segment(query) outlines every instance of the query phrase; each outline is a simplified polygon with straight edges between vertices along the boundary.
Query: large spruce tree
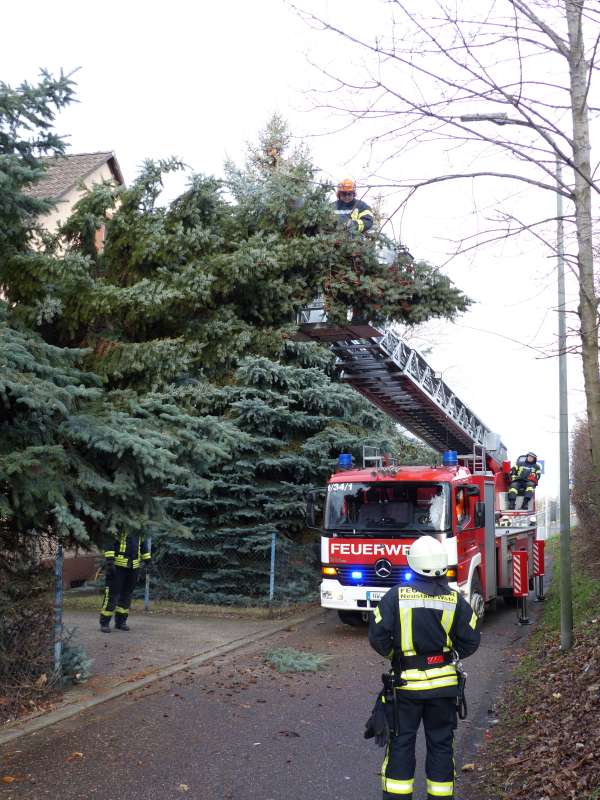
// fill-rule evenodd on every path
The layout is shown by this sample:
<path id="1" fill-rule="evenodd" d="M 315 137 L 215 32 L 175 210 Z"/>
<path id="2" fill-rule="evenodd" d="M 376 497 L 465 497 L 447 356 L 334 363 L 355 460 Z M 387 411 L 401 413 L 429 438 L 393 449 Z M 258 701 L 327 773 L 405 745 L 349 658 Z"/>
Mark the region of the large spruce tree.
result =
<path id="1" fill-rule="evenodd" d="M 37 343 L 36 359 L 63 352 L 72 371 L 77 363 L 85 367 L 81 385 L 87 387 L 65 410 L 88 419 L 72 450 L 98 478 L 93 503 L 82 487 L 85 503 L 67 496 L 63 506 L 76 511 L 81 541 L 92 532 L 97 541 L 103 531 L 117 526 L 158 532 L 165 577 L 178 578 L 175 561 L 189 558 L 188 570 L 180 573 L 177 585 L 166 579 L 164 587 L 171 595 L 200 599 L 257 598 L 264 588 L 266 541 L 274 530 L 283 537 L 297 537 L 302 533 L 302 497 L 307 486 L 323 482 L 341 448 L 358 452 L 366 438 L 373 444 L 399 440 L 389 422 L 347 387 L 338 385 L 329 353 L 315 346 L 290 342 L 298 311 L 321 294 L 332 322 L 345 322 L 349 310 L 374 322 L 401 321 L 410 325 L 433 317 L 452 317 L 467 307 L 469 300 L 432 266 L 406 259 L 382 264 L 376 236 L 352 239 L 337 224 L 329 199 L 304 148 L 290 150 L 288 130 L 277 116 L 250 150 L 246 165 L 226 164 L 225 179 L 195 175 L 183 196 L 164 206 L 159 201 L 164 175 L 181 167 L 179 161 L 147 162 L 131 188 L 97 185 L 80 202 L 56 236 L 36 230 L 34 210 L 26 208 L 27 187 L 39 176 L 45 153 L 64 151 L 61 140 L 52 140 L 54 150 L 35 145 L 24 157 L 19 149 L 21 131 L 13 124 L 5 171 L 17 201 L 10 206 L 15 233 L 3 246 L 0 275 L 8 305 L 11 335 L 24 330 Z M 49 108 L 59 95 L 57 85 L 40 83 L 35 101 Z M 30 88 L 3 92 L 9 98 L 0 109 L 25 99 Z M 105 247 L 98 252 L 95 232 L 105 225 Z M 40 443 L 42 447 L 54 447 L 54 437 Z M 62 89 L 65 99 L 72 90 L 68 81 Z M 19 173 L 22 159 L 30 171 Z"/>

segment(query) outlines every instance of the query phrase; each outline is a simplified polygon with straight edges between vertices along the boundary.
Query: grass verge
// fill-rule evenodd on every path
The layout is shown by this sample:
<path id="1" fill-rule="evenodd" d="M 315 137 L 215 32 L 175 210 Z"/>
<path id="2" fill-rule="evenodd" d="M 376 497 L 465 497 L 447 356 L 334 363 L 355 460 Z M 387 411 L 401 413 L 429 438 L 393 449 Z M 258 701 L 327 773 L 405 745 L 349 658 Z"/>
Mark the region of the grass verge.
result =
<path id="1" fill-rule="evenodd" d="M 580 533 L 574 530 L 572 575 L 574 632 L 574 646 L 567 652 L 560 650 L 560 559 L 558 539 L 550 541 L 547 549 L 553 560 L 553 576 L 541 623 L 528 642 L 525 653 L 506 688 L 499 707 L 499 724 L 487 732 L 487 740 L 478 755 L 476 772 L 464 777 L 460 786 L 470 800 L 600 800 L 600 608 L 600 582 L 589 569 L 590 542 L 579 542 Z"/>
<path id="2" fill-rule="evenodd" d="M 290 617 L 319 606 L 315 603 L 290 605 L 283 608 L 272 608 L 260 607 L 240 608 L 228 606 L 206 605 L 160 600 L 151 602 L 148 613 L 155 616 L 172 615 L 190 618 L 201 618 L 212 617 L 245 619 L 276 619 Z M 102 601 L 101 594 L 71 594 L 67 591 L 64 595 L 63 608 L 67 611 L 73 611 L 98 612 Z M 134 612 L 144 612 L 143 599 L 134 599 L 131 607 Z"/>

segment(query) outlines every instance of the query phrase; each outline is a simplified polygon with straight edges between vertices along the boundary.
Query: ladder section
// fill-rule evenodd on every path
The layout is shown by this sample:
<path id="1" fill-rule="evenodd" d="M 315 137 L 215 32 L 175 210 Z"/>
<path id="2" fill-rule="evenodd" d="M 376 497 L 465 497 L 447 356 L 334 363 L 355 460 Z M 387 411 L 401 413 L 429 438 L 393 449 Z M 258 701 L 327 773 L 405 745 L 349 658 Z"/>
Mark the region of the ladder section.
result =
<path id="1" fill-rule="evenodd" d="M 499 440 L 465 404 L 458 398 L 418 352 L 404 341 L 391 327 L 382 332 L 362 322 L 357 324 L 350 322 L 346 328 L 329 326 L 324 321 L 300 324 L 300 332 L 308 338 L 329 344 L 336 356 L 342 379 L 349 384 L 376 406 L 439 453 L 450 448 L 461 453 L 474 452 L 476 447 L 490 452 L 495 461 L 501 462 L 506 456 L 506 450 Z"/>

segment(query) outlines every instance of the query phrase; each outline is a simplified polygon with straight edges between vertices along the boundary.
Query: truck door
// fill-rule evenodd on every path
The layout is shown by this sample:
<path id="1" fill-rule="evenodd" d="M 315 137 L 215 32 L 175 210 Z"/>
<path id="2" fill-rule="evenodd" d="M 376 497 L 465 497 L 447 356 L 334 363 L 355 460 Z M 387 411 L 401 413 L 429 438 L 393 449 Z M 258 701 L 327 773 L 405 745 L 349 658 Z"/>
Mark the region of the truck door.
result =
<path id="1" fill-rule="evenodd" d="M 497 596 L 497 567 L 495 525 L 495 491 L 493 482 L 485 481 L 484 486 L 485 516 L 485 530 L 484 534 L 485 548 L 486 578 L 485 597 L 486 601 L 490 600 Z"/>

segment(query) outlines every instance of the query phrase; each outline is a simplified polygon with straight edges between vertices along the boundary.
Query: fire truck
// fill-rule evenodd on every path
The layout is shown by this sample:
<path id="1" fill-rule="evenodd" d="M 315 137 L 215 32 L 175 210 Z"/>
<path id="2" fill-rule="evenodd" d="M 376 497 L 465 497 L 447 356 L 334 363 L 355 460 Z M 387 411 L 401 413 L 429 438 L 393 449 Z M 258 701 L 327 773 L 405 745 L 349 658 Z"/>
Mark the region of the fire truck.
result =
<path id="1" fill-rule="evenodd" d="M 304 337 L 329 344 L 336 355 L 342 379 L 438 453 L 443 453 L 440 464 L 409 466 L 394 464 L 372 449 L 364 448 L 363 464 L 355 467 L 349 454 L 341 454 L 337 471 L 331 477 L 326 488 L 321 531 L 322 580 L 320 593 L 322 607 L 336 609 L 343 623 L 362 625 L 390 586 L 412 579 L 406 558 L 410 545 L 418 536 L 433 535 L 445 545 L 448 554 L 450 586 L 462 592 L 480 618 L 501 596 L 510 605 L 532 587 L 536 525 L 535 504 L 523 511 L 520 496 L 513 511 L 508 508 L 507 495 L 511 465 L 499 436 L 491 431 L 451 390 L 417 350 L 411 347 L 392 327 L 382 332 L 365 323 L 340 327 L 328 325 L 317 309 L 307 309 L 299 327 Z M 318 492 L 308 494 L 307 517 L 315 525 Z M 515 587 L 513 560 L 526 571 Z"/>

